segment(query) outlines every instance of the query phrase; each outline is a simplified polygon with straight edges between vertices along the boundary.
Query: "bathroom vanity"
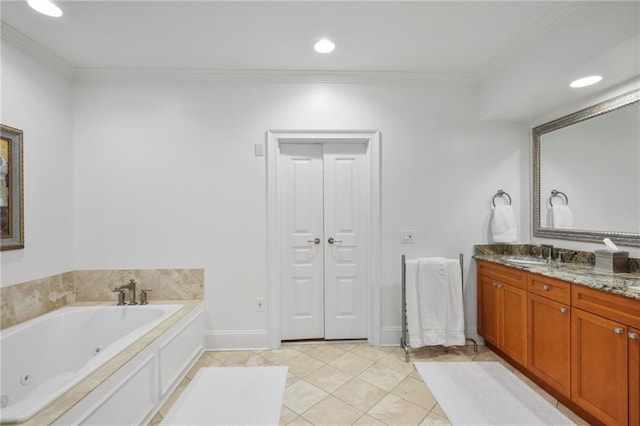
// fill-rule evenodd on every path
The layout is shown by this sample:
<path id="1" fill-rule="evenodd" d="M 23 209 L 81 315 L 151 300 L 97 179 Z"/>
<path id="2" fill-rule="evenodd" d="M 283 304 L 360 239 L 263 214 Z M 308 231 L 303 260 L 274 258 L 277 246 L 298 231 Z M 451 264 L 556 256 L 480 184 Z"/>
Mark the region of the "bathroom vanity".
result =
<path id="1" fill-rule="evenodd" d="M 532 258 L 497 255 L 476 255 L 478 296 L 478 333 L 484 337 L 486 344 L 568 407 L 592 423 L 640 426 L 640 273 L 612 274 L 595 271 L 591 266 L 562 263 L 545 264 Z"/>

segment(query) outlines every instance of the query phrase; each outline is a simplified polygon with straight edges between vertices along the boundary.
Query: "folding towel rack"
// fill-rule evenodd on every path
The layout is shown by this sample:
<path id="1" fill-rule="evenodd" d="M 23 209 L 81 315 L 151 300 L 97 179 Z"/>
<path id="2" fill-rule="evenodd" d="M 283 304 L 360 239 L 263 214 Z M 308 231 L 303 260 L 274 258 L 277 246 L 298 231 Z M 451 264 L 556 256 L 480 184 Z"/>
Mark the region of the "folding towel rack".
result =
<path id="1" fill-rule="evenodd" d="M 408 343 L 408 322 L 406 308 L 406 259 L 405 255 L 401 255 L 402 277 L 402 327 L 401 346 L 404 350 L 405 354 L 405 362 L 409 362 L 409 351 L 410 347 Z M 461 280 L 463 304 L 464 305 L 464 272 L 463 254 L 459 253 L 459 260 L 461 272 Z M 478 346 L 476 341 L 472 338 L 465 337 L 465 341 L 472 341 L 474 348 L 474 352 L 478 354 Z M 445 351 L 449 351 L 447 347 L 444 347 Z"/>

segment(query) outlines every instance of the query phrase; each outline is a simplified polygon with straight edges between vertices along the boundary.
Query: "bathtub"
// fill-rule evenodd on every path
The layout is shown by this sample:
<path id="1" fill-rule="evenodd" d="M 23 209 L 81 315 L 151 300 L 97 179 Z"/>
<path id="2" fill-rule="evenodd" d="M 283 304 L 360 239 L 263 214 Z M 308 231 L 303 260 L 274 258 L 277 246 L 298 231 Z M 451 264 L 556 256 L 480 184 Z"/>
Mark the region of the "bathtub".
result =
<path id="1" fill-rule="evenodd" d="M 0 331 L 0 423 L 17 423 L 25 421 L 70 389 L 120 352 L 180 309 L 182 304 L 171 305 L 66 307 L 18 325 Z"/>

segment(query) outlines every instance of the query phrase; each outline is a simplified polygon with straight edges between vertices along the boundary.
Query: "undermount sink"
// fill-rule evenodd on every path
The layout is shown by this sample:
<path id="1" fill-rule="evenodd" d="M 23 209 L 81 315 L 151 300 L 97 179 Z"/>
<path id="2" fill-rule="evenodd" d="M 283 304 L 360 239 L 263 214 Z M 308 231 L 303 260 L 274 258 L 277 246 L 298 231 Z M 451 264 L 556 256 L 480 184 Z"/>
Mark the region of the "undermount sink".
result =
<path id="1" fill-rule="evenodd" d="M 549 264 L 547 260 L 542 258 L 531 256 L 519 256 L 515 257 L 505 258 L 505 261 L 513 263 L 521 264 L 538 265 L 544 265 Z"/>

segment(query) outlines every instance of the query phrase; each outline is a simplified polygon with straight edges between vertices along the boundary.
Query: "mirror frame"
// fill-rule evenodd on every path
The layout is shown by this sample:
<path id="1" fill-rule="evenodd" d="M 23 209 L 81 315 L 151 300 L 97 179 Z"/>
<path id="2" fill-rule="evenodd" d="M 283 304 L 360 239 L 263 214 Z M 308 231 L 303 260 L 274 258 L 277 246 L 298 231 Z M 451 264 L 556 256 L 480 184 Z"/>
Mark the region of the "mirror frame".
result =
<path id="1" fill-rule="evenodd" d="M 617 244 L 624 246 L 640 247 L 640 233 L 579 229 L 558 229 L 541 227 L 540 168 L 540 139 L 542 135 L 615 110 L 640 101 L 640 89 L 636 89 L 613 98 L 533 128 L 533 204 L 533 237 L 553 238 L 587 242 L 600 242 L 607 237 L 612 239 Z"/>

